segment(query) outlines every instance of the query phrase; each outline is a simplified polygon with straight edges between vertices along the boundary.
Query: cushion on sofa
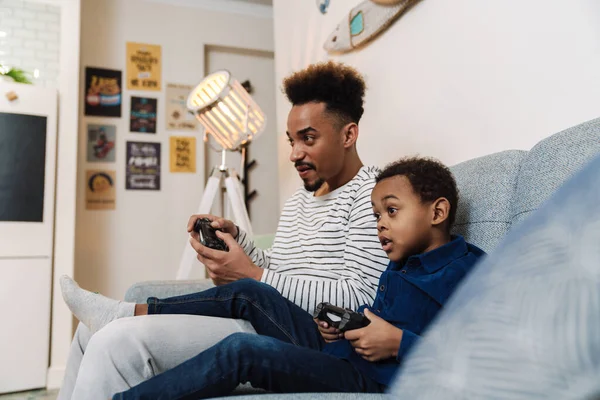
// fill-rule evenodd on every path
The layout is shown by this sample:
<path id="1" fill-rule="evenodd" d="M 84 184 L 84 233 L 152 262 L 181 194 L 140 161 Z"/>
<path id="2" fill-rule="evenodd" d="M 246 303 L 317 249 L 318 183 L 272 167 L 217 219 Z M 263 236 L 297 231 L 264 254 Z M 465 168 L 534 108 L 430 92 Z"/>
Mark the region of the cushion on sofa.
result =
<path id="1" fill-rule="evenodd" d="M 600 153 L 600 118 L 598 118 L 565 130 L 549 137 L 541 141 L 530 150 L 523 161 L 517 183 L 516 195 L 513 204 L 513 224 L 522 221 L 552 195 L 568 178 L 572 176 L 596 155 Z"/>
<path id="2" fill-rule="evenodd" d="M 450 168 L 455 176 L 459 190 L 459 203 L 453 233 L 463 235 L 467 241 L 476 245 L 487 252 L 492 251 L 510 228 L 511 215 L 511 205 L 514 196 L 519 168 L 520 164 L 526 153 L 525 151 L 510 150 L 481 157 L 463 162 Z"/>
<path id="3" fill-rule="evenodd" d="M 586 399 L 600 393 L 600 281 L 600 155 L 566 184 L 546 203 L 523 223 L 512 229 L 496 250 L 483 261 L 459 287 L 445 309 L 407 359 L 392 389 L 393 394 L 412 399 L 486 399 L 491 398 L 514 399 Z"/>

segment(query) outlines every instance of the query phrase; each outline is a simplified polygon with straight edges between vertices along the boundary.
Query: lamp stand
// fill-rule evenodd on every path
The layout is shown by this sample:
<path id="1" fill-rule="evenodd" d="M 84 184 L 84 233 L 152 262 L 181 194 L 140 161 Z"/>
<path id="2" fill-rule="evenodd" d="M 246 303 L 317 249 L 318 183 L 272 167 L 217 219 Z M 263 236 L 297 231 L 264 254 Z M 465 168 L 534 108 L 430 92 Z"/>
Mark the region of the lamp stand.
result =
<path id="1" fill-rule="evenodd" d="M 240 188 L 238 174 L 233 170 L 228 168 L 225 162 L 226 154 L 226 150 L 222 150 L 222 162 L 220 166 L 214 167 L 208 180 L 198 209 L 197 214 L 209 214 L 216 195 L 224 182 L 228 199 L 229 199 L 234 218 L 239 228 L 252 237 L 253 235 L 251 226 L 243 195 Z M 186 243 L 176 277 L 177 280 L 188 279 L 193 269 L 203 265 L 198 261 L 196 252 L 187 241 Z"/>

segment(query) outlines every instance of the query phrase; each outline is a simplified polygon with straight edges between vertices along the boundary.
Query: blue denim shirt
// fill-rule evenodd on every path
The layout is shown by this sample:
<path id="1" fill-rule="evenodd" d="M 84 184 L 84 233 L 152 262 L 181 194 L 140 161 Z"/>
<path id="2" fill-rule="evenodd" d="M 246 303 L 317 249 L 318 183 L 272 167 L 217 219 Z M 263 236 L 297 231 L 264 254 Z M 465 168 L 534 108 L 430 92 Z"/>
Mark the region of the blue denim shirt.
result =
<path id="1" fill-rule="evenodd" d="M 403 334 L 397 357 L 372 363 L 366 360 L 356 353 L 347 340 L 341 340 L 325 345 L 323 352 L 348 360 L 363 374 L 384 385 L 388 386 L 402 360 L 446 302 L 458 284 L 486 252 L 473 245 L 469 244 L 460 236 L 453 236 L 452 241 L 432 251 L 410 257 L 403 262 L 390 262 L 385 272 L 381 275 L 378 291 L 373 306 L 368 309 L 393 325 L 403 330 Z M 364 305 L 357 310 L 361 313 L 368 306 Z"/>

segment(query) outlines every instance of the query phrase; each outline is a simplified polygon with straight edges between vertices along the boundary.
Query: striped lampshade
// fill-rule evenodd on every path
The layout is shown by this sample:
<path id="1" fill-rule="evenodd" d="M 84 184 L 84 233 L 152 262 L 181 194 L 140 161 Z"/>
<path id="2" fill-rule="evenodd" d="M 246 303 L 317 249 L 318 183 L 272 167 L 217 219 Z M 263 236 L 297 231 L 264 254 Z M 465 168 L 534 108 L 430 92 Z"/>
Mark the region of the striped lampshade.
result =
<path id="1" fill-rule="evenodd" d="M 187 109 L 195 115 L 205 128 L 207 133 L 211 134 L 222 147 L 227 150 L 236 150 L 263 132 L 266 126 L 266 116 L 260 108 L 240 83 L 226 70 L 222 70 L 213 73 L 204 78 L 190 94 L 187 100 Z"/>

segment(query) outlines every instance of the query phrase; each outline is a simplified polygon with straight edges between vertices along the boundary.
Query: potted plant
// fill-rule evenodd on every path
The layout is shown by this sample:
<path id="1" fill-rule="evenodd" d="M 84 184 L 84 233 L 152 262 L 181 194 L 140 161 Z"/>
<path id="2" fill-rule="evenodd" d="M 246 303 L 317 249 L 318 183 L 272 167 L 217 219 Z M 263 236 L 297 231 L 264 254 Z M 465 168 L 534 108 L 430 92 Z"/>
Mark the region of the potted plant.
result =
<path id="1" fill-rule="evenodd" d="M 3 79 L 11 80 L 15 82 L 28 84 L 32 83 L 28 73 L 21 69 L 17 68 L 12 68 L 5 67 L 0 64 L 0 77 Z"/>

